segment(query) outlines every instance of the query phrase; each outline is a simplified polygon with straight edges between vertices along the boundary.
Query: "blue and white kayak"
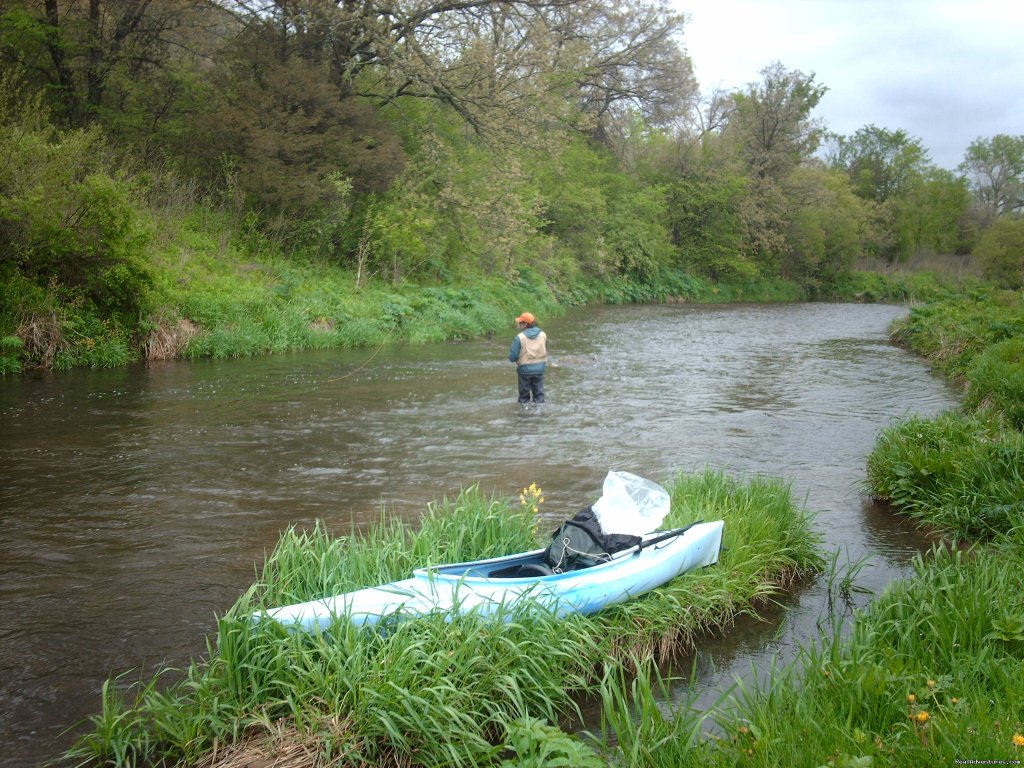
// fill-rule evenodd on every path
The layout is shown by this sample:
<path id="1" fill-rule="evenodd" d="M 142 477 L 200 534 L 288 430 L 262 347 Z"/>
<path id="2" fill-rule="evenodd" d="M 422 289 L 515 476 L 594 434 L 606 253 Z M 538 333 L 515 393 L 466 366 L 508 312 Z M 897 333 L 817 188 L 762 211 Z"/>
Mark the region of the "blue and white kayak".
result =
<path id="1" fill-rule="evenodd" d="M 436 613 L 497 615 L 508 617 L 524 602 L 563 616 L 573 613 L 592 614 L 608 606 L 630 600 L 661 585 L 686 572 L 716 563 L 720 552 L 724 521 L 700 522 L 678 532 L 656 531 L 646 535 L 642 544 L 614 554 L 609 561 L 578 570 L 542 575 L 544 549 L 519 554 L 471 562 L 416 569 L 411 577 L 388 584 L 277 608 L 252 615 L 255 621 L 269 618 L 287 626 L 308 631 L 322 630 L 338 619 L 372 626 L 385 619 L 408 618 Z"/>

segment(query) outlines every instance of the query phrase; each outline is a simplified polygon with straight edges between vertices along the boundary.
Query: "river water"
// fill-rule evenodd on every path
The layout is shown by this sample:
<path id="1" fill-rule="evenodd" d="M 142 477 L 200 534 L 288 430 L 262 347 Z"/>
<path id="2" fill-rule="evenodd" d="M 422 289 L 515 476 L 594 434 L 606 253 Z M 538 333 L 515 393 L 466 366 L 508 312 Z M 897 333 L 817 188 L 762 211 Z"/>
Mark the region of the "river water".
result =
<path id="1" fill-rule="evenodd" d="M 535 412 L 515 404 L 515 373 L 506 356 L 510 338 L 350 351 L 323 351 L 230 361 L 166 362 L 113 370 L 34 374 L 0 379 L 0 596 L 0 767 L 37 766 L 70 745 L 69 727 L 99 710 L 103 680 L 130 670 L 125 683 L 202 655 L 215 620 L 249 584 L 283 528 L 323 522 L 338 533 L 379 520 L 383 510 L 414 522 L 429 502 L 477 482 L 486 492 L 511 497 L 533 482 L 545 491 L 544 515 L 558 521 L 597 499 L 607 470 L 627 470 L 662 482 L 677 472 L 717 468 L 744 477 L 766 474 L 791 482 L 795 499 L 813 512 L 828 549 L 857 564 L 857 585 L 876 592 L 907 573 L 911 556 L 928 545 L 923 536 L 864 498 L 865 460 L 880 429 L 906 414 L 931 414 L 957 406 L 957 394 L 919 360 L 887 342 L 887 329 L 906 309 L 879 305 L 790 304 L 701 306 L 673 305 L 586 308 L 543 324 L 551 339 L 547 405 Z M 790 656 L 799 643 L 820 634 L 827 601 L 826 579 L 806 585 L 759 621 L 742 621 L 723 638 L 709 639 L 696 658 L 708 697 L 738 675 Z"/>

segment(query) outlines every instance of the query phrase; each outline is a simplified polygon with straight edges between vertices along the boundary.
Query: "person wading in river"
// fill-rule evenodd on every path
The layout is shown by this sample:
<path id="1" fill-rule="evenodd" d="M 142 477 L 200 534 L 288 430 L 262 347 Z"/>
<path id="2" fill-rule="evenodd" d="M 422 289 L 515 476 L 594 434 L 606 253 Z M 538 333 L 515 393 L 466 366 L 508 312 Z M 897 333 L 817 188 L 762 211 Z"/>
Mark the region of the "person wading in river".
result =
<path id="1" fill-rule="evenodd" d="M 544 402 L 544 376 L 547 358 L 547 335 L 536 325 L 534 315 L 525 311 L 514 320 L 520 329 L 512 343 L 509 354 L 509 360 L 517 365 L 518 377 L 518 403 L 525 405 L 531 403 L 539 404 Z"/>

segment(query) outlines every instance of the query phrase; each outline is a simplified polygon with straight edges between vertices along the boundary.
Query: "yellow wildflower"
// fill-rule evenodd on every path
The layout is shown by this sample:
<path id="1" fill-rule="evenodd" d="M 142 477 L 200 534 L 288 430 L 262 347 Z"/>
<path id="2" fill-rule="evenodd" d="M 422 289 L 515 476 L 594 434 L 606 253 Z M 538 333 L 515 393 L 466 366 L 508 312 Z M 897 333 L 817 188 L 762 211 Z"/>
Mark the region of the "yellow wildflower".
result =
<path id="1" fill-rule="evenodd" d="M 916 714 L 916 720 L 921 724 L 927 723 L 930 718 L 930 716 L 927 711 L 922 710 Z"/>
<path id="2" fill-rule="evenodd" d="M 908 694 L 907 697 L 907 702 L 910 704 L 914 704 L 916 701 L 916 696 L 913 694 Z"/>
<path id="3" fill-rule="evenodd" d="M 1024 746 L 1024 735 L 1019 733 L 1015 733 L 1012 738 L 1012 742 L 1014 746 L 1019 748 Z"/>
<path id="4" fill-rule="evenodd" d="M 930 678 L 927 682 L 927 686 L 929 689 L 933 689 L 936 685 L 936 681 L 931 679 Z"/>

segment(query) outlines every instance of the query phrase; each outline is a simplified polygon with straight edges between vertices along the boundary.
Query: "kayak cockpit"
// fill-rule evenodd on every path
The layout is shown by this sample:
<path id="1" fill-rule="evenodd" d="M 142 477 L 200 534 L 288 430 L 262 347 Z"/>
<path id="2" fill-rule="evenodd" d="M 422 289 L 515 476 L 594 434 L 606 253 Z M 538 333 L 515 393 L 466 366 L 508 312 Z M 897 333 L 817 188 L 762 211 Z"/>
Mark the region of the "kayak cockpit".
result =
<path id="1" fill-rule="evenodd" d="M 426 567 L 414 570 L 414 574 L 423 578 L 447 580 L 502 579 L 527 578 L 535 579 L 539 576 L 554 575 L 544 562 L 545 550 L 537 550 L 529 552 L 482 561 Z"/>

